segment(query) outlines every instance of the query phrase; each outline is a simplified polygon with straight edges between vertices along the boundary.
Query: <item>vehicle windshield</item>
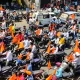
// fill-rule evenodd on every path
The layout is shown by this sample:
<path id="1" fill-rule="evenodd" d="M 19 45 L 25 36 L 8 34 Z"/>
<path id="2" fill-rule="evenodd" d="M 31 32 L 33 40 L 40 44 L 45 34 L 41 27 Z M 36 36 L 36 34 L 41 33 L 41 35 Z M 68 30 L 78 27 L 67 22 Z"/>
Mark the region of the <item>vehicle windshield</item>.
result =
<path id="1" fill-rule="evenodd" d="M 43 15 L 38 15 L 38 20 L 43 19 Z"/>

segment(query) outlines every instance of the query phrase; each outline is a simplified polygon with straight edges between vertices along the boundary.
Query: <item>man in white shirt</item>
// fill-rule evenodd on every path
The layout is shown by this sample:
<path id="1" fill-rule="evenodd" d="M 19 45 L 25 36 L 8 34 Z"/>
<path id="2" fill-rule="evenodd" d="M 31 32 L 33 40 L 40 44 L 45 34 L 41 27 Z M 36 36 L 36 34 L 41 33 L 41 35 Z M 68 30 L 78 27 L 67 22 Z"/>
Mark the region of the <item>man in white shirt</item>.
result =
<path id="1" fill-rule="evenodd" d="M 31 17 L 29 20 L 29 24 L 30 26 L 33 22 L 34 24 L 34 18 Z"/>
<path id="2" fill-rule="evenodd" d="M 49 32 L 48 35 L 51 40 L 54 36 L 53 30 Z"/>
<path id="3" fill-rule="evenodd" d="M 54 39 L 56 46 L 59 42 L 59 39 L 56 35 L 56 38 Z"/>
<path id="4" fill-rule="evenodd" d="M 12 61 L 13 57 L 11 50 L 12 49 L 8 49 L 5 53 L 2 54 L 7 56 L 6 57 L 6 58 L 3 59 L 6 60 L 6 64 L 7 66 L 9 62 Z"/>
<path id="5" fill-rule="evenodd" d="M 24 49 L 28 49 L 30 45 L 31 40 L 30 40 L 29 36 L 27 39 L 26 36 L 23 42 L 24 42 Z"/>
<path id="6" fill-rule="evenodd" d="M 4 38 L 6 33 L 5 32 L 4 30 L 1 30 L 0 34 L 0 38 L 4 39 L 2 38 Z"/>
<path id="7" fill-rule="evenodd" d="M 66 31 L 62 33 L 67 40 L 69 37 L 69 33 Z"/>
<path id="8" fill-rule="evenodd" d="M 37 51 L 36 47 L 33 43 L 32 41 L 30 47 L 32 51 L 30 52 L 35 53 L 37 52 Z"/>

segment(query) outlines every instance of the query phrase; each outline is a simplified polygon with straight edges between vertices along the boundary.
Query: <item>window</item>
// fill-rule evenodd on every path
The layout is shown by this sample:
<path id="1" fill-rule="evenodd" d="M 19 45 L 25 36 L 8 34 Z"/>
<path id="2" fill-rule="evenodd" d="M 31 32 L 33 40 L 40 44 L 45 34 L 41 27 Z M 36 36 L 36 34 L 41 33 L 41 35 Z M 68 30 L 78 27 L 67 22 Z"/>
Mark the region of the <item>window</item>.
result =
<path id="1" fill-rule="evenodd" d="M 49 14 L 45 14 L 47 15 L 43 15 L 44 20 L 45 18 L 49 18 Z"/>
<path id="2" fill-rule="evenodd" d="M 38 20 L 43 19 L 43 15 L 38 15 Z"/>
<path id="3" fill-rule="evenodd" d="M 51 13 L 51 17 L 54 17 L 56 15 L 52 14 Z"/>

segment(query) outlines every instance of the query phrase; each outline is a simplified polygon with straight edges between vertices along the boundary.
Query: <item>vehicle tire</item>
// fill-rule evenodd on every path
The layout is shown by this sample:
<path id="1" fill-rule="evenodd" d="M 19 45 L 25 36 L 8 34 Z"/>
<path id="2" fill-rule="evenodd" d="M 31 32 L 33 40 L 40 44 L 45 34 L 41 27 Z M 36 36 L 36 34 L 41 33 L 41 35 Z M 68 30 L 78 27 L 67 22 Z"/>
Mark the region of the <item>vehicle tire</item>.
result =
<path id="1" fill-rule="evenodd" d="M 40 43 L 38 44 L 40 49 L 43 49 L 44 47 L 43 43 L 42 42 L 38 42 Z"/>

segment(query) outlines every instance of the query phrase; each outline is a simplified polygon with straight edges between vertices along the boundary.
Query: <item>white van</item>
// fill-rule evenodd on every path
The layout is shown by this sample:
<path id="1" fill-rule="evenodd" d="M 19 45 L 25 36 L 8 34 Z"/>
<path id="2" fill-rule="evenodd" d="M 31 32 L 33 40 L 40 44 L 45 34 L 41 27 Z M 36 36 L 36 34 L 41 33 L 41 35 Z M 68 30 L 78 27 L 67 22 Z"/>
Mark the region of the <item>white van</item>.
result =
<path id="1" fill-rule="evenodd" d="M 80 16 L 79 12 L 69 11 L 67 12 L 65 12 L 61 14 L 59 18 L 61 19 L 61 22 L 64 22 L 68 20 L 72 14 L 75 14 L 75 18 L 79 20 Z"/>
<path id="2" fill-rule="evenodd" d="M 38 19 L 40 23 L 40 24 L 44 26 L 49 24 L 55 15 L 53 12 L 36 12 L 33 17 L 36 19 L 34 20 Z"/>

